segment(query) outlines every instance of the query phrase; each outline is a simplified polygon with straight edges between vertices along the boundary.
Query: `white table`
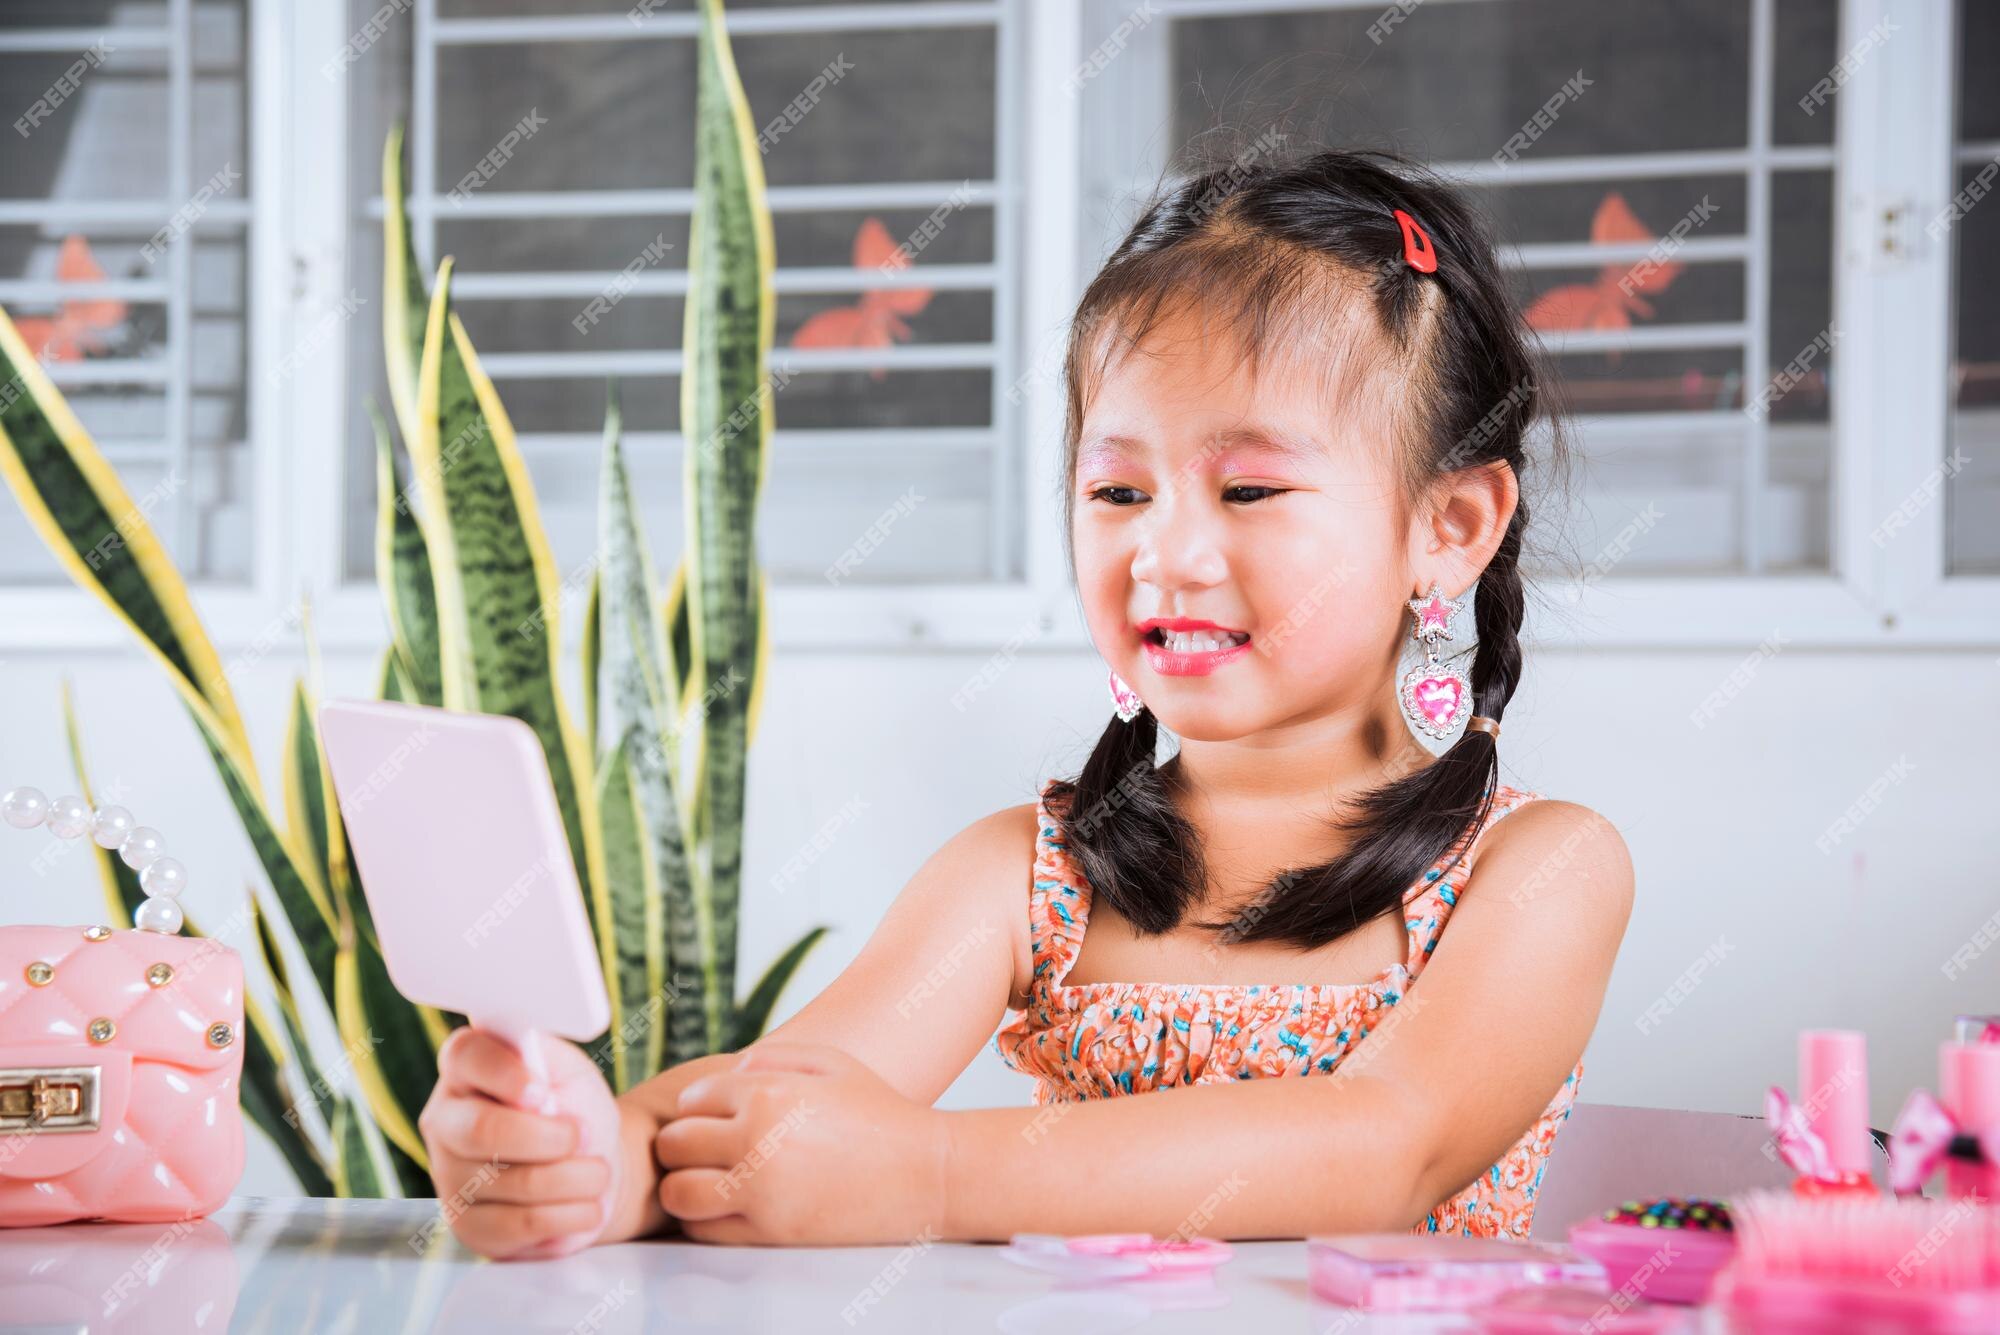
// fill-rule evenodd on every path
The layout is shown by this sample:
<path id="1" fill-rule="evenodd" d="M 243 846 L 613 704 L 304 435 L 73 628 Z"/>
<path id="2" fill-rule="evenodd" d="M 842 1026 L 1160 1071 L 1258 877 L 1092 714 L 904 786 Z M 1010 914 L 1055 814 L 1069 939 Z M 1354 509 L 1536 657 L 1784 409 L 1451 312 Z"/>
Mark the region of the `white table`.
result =
<path id="1" fill-rule="evenodd" d="M 1183 1288 L 1152 1282 L 1078 1288 L 1010 1262 L 992 1245 L 944 1244 L 857 1248 L 742 1248 L 660 1240 L 596 1248 L 556 1261 L 491 1263 L 465 1250 L 438 1222 L 437 1202 L 236 1197 L 209 1219 L 181 1225 L 81 1225 L 0 1231 L 0 1330 L 270 1332 L 322 1331 L 381 1332 L 535 1330 L 613 1334 L 642 1331 L 761 1332 L 863 1331 L 875 1334 L 993 1331 L 1081 1335 L 1095 1331 L 1278 1331 L 1293 1335 L 1358 1335 L 1371 1330 L 1463 1329 L 1461 1321 L 1365 1318 L 1309 1294 L 1302 1241 L 1241 1243 L 1214 1279 Z"/>

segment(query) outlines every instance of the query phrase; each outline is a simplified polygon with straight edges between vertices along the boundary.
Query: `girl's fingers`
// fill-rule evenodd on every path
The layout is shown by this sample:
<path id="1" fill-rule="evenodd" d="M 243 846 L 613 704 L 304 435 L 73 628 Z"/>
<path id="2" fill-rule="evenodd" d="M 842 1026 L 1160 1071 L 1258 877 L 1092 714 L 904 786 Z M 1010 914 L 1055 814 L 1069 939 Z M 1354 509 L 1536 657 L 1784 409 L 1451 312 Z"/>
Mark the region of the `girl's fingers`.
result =
<path id="1" fill-rule="evenodd" d="M 655 1136 L 654 1152 L 657 1165 L 668 1170 L 698 1167 L 726 1168 L 741 1160 L 742 1126 L 735 1118 L 680 1115 L 666 1123 Z"/>
<path id="2" fill-rule="evenodd" d="M 660 1204 L 666 1212 L 684 1221 L 714 1220 L 737 1213 L 742 1201 L 725 1186 L 726 1172 L 713 1168 L 686 1168 L 667 1172 L 662 1179 L 659 1191 Z"/>
<path id="3" fill-rule="evenodd" d="M 610 1182 L 610 1169 L 602 1158 L 591 1157 L 570 1159 L 555 1163 L 523 1164 L 508 1168 L 472 1192 L 475 1201 L 493 1203 L 531 1204 L 598 1200 Z"/>
<path id="4" fill-rule="evenodd" d="M 605 1077 L 602 1070 L 590 1054 L 577 1044 L 544 1032 L 537 1035 L 552 1084 L 563 1085 L 581 1079 L 605 1083 Z"/>
<path id="5" fill-rule="evenodd" d="M 596 1227 L 601 1219 L 601 1206 L 595 1202 L 554 1202 L 529 1205 L 490 1203 L 476 1203 L 463 1210 L 452 1225 L 461 1242 L 483 1254 L 502 1258 L 549 1240 Z"/>
<path id="6" fill-rule="evenodd" d="M 440 1079 L 448 1093 L 479 1093 L 509 1105 L 534 1106 L 542 1104 L 548 1091 L 533 1087 L 533 1080 L 519 1052 L 507 1042 L 469 1025 L 455 1029 L 441 1048 L 438 1060 Z"/>
<path id="7" fill-rule="evenodd" d="M 739 1112 L 752 1082 L 731 1072 L 727 1071 L 701 1077 L 683 1088 L 676 1105 L 675 1116 L 730 1117 Z"/>
<path id="8" fill-rule="evenodd" d="M 764 1241 L 753 1223 L 742 1215 L 729 1215 L 710 1220 L 683 1221 L 682 1230 L 689 1239 L 703 1243 L 721 1245 L 750 1245 Z"/>
<path id="9" fill-rule="evenodd" d="M 456 1096 L 430 1101 L 419 1118 L 423 1134 L 444 1150 L 465 1159 L 483 1162 L 496 1159 L 503 1164 L 546 1163 L 568 1158 L 575 1153 L 579 1136 L 575 1122 L 521 1111 L 478 1096 Z"/>

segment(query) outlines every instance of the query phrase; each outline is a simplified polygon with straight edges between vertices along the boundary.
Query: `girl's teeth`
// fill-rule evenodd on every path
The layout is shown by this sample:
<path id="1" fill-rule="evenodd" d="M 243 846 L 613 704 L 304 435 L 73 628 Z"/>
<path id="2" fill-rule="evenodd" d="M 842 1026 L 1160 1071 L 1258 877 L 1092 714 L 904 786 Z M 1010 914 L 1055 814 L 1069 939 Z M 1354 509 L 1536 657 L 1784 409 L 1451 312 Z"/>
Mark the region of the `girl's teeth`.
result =
<path id="1" fill-rule="evenodd" d="M 1176 632 L 1163 630 L 1161 633 L 1166 647 L 1175 652 L 1188 653 L 1214 652 L 1231 647 L 1237 642 L 1233 636 L 1224 632 Z"/>

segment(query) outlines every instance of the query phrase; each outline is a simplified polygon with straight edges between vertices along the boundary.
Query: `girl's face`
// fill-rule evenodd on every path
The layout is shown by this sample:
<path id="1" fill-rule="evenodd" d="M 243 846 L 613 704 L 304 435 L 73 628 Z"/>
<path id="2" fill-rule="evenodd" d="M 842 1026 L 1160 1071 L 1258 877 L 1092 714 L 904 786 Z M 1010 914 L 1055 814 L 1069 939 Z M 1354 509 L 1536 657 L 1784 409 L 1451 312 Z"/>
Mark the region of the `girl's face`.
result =
<path id="1" fill-rule="evenodd" d="M 1287 365 L 1281 349 L 1266 353 L 1257 372 L 1185 317 L 1163 322 L 1141 347 L 1111 361 L 1086 404 L 1072 485 L 1074 558 L 1087 622 L 1097 650 L 1175 735 L 1201 741 L 1229 740 L 1347 709 L 1394 714 L 1392 680 L 1422 546 L 1398 493 L 1387 413 L 1329 413 L 1319 372 Z"/>

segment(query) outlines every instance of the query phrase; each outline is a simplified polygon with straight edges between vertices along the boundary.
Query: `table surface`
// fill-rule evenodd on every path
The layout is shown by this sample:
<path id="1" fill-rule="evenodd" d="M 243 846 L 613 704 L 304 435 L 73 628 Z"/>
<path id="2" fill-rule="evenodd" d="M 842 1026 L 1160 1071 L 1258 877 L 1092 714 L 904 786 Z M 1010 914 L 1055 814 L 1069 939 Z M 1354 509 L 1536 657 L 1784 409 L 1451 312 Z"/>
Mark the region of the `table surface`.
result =
<path id="1" fill-rule="evenodd" d="M 1275 1330 L 1330 1335 L 1470 1328 L 1449 1318 L 1370 1317 L 1314 1298 L 1308 1289 L 1303 1241 L 1241 1243 L 1212 1279 L 1076 1287 L 1014 1263 L 996 1245 L 916 1243 L 900 1247 L 786 1248 L 718 1247 L 665 1239 L 595 1248 L 558 1260 L 493 1264 L 464 1249 L 441 1225 L 436 1201 L 234 1197 L 208 1219 L 170 1225 L 78 1225 L 0 1231 L 0 1330 L 366 1332 L 538 1330 L 613 1333 L 644 1330 L 735 1331 L 1024 1332 Z"/>

